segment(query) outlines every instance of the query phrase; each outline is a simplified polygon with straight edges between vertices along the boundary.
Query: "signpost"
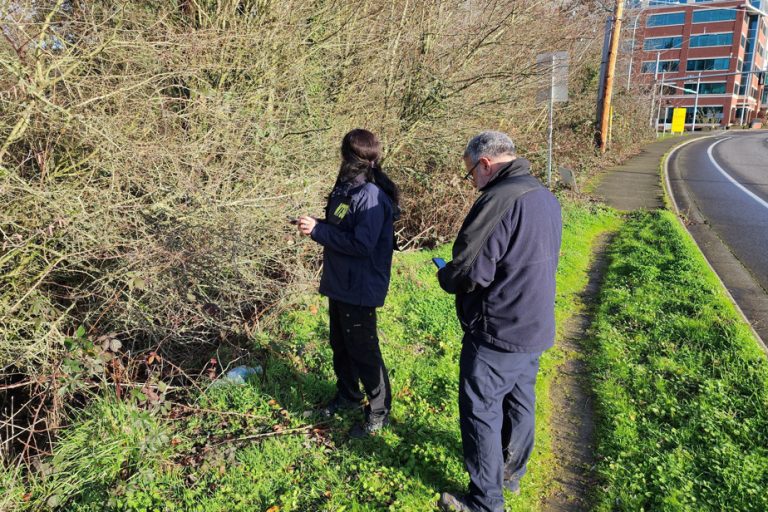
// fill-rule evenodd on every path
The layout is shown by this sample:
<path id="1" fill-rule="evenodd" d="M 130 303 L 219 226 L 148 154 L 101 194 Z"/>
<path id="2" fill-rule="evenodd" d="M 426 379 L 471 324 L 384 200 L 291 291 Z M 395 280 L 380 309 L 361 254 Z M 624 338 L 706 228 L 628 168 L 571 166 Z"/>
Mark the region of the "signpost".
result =
<path id="1" fill-rule="evenodd" d="M 536 98 L 537 103 L 548 102 L 549 106 L 548 156 L 547 175 L 547 184 L 551 189 L 553 144 L 554 102 L 568 102 L 568 84 L 569 56 L 568 52 L 555 52 L 538 55 L 536 59 L 539 76 L 549 76 L 548 85 L 539 88 Z"/>

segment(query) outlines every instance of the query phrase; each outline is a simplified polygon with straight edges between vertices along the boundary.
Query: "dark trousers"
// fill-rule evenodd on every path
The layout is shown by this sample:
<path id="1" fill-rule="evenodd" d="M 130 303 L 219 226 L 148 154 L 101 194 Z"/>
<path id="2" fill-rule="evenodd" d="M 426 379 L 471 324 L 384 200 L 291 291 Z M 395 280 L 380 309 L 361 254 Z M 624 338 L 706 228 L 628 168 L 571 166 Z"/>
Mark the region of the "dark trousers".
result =
<path id="1" fill-rule="evenodd" d="M 470 477 L 469 492 L 466 499 L 475 510 L 494 512 L 504 511 L 503 490 L 503 480 L 518 480 L 525 474 L 527 462 L 533 450 L 535 418 L 535 382 L 538 371 L 540 354 L 518 353 L 507 352 L 485 343 L 477 341 L 465 335 L 460 360 L 459 412 L 465 465 Z"/>
<path id="2" fill-rule="evenodd" d="M 359 401 L 363 398 L 360 388 L 361 381 L 368 399 L 369 404 L 365 413 L 376 416 L 389 414 L 391 406 L 391 391 L 389 379 L 379 346 L 377 327 L 376 309 L 372 307 L 356 306 L 330 299 L 329 304 L 330 328 L 330 342 L 333 352 L 333 361 L 339 395 L 348 400 Z"/>

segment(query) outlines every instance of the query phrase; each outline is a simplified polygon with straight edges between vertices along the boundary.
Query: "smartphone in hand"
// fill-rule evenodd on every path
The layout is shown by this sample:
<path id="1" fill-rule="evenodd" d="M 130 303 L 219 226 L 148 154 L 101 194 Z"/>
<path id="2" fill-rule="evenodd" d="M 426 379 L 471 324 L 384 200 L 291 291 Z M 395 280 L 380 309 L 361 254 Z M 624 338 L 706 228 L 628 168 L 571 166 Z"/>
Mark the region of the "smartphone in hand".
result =
<path id="1" fill-rule="evenodd" d="M 446 261 L 442 258 L 432 258 L 432 261 L 438 269 L 440 269 L 446 266 Z"/>
<path id="2" fill-rule="evenodd" d="M 288 220 L 289 224 L 296 225 L 298 225 L 298 219 L 296 218 L 291 217 L 287 217 L 287 222 Z"/>

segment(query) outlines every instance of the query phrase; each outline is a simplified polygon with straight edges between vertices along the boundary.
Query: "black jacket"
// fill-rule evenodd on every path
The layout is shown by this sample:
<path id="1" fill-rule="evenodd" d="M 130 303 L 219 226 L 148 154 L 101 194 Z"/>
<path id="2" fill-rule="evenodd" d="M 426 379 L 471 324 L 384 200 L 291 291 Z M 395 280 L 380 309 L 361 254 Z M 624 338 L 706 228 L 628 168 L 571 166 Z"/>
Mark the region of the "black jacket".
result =
<path id="1" fill-rule="evenodd" d="M 334 188 L 326 208 L 326 221 L 317 223 L 310 236 L 324 247 L 323 260 L 323 270 L 319 292 L 330 298 L 353 305 L 372 307 L 382 307 L 389 287 L 394 240 L 393 224 L 395 213 L 395 207 L 387 194 L 374 184 L 367 182 L 361 176 L 356 180 L 338 183 Z"/>
<path id="2" fill-rule="evenodd" d="M 456 294 L 457 314 L 465 332 L 477 339 L 511 352 L 538 353 L 552 346 L 555 332 L 554 314 L 555 280 L 561 241 L 562 222 L 560 205 L 554 195 L 530 175 L 530 162 L 519 157 L 497 174 L 481 193 L 465 219 L 453 247 L 453 260 L 437 273 L 441 287 L 447 292 Z"/>

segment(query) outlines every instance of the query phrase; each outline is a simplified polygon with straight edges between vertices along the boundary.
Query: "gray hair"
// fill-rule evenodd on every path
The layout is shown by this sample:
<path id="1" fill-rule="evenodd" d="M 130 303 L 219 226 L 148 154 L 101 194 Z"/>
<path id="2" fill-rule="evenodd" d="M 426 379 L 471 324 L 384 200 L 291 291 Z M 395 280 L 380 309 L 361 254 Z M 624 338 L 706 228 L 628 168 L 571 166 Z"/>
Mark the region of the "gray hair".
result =
<path id="1" fill-rule="evenodd" d="M 485 131 L 472 138 L 469 142 L 464 153 L 464 157 L 468 157 L 474 165 L 481 157 L 494 158 L 503 155 L 515 156 L 515 145 L 508 135 L 497 131 Z"/>

